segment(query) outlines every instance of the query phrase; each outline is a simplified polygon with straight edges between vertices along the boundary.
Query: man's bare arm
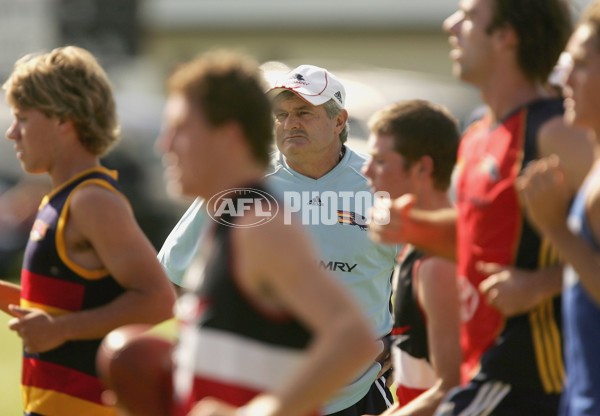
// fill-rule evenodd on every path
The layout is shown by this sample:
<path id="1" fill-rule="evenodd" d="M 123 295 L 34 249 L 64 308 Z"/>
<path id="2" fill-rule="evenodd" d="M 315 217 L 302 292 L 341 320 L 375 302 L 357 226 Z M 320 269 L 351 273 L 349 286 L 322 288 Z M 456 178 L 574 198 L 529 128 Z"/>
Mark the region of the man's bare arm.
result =
<path id="1" fill-rule="evenodd" d="M 410 194 L 406 194 L 401 197 L 391 201 L 377 204 L 372 210 L 369 228 L 370 237 L 377 242 L 390 244 L 409 243 L 430 254 L 454 261 L 456 260 L 456 220 L 457 216 L 456 209 L 452 208 L 433 210 L 425 210 L 414 208 L 416 197 Z"/>

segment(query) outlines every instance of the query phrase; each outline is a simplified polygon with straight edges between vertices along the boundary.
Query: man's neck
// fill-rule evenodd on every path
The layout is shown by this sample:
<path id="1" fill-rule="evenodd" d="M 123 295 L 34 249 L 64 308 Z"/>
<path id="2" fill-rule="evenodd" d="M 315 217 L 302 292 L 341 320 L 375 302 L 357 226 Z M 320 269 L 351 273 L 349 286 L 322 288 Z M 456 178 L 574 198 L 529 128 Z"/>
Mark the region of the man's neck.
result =
<path id="1" fill-rule="evenodd" d="M 542 98 L 546 98 L 550 96 L 549 92 L 540 85 L 533 83 L 519 75 L 514 77 L 501 80 L 492 81 L 484 86 L 480 87 L 480 91 L 484 102 L 488 106 L 490 115 L 494 123 L 502 120 L 517 109 L 529 103 Z"/>
<path id="2" fill-rule="evenodd" d="M 333 151 L 329 152 L 325 155 L 303 155 L 283 155 L 288 166 L 297 172 L 307 177 L 314 179 L 319 179 L 335 168 L 341 161 L 347 149 L 340 142 L 340 146 Z"/>
<path id="3" fill-rule="evenodd" d="M 250 162 L 245 165 L 232 166 L 228 169 L 222 170 L 228 174 L 215 175 L 206 188 L 201 197 L 208 199 L 221 192 L 230 189 L 240 188 L 259 183 L 263 180 L 265 174 L 265 170 L 263 166 L 255 162 Z"/>
<path id="4" fill-rule="evenodd" d="M 55 166 L 48 173 L 50 177 L 53 188 L 57 188 L 81 173 L 96 167 L 100 166 L 100 162 L 98 158 L 94 156 L 89 157 L 75 158 L 66 163 L 64 161 L 60 163 L 55 163 Z"/>
<path id="5" fill-rule="evenodd" d="M 447 191 L 441 191 L 433 188 L 422 192 L 417 192 L 417 202 L 415 206 L 420 209 L 429 210 L 436 210 L 440 209 L 451 208 L 452 204 L 449 198 Z"/>

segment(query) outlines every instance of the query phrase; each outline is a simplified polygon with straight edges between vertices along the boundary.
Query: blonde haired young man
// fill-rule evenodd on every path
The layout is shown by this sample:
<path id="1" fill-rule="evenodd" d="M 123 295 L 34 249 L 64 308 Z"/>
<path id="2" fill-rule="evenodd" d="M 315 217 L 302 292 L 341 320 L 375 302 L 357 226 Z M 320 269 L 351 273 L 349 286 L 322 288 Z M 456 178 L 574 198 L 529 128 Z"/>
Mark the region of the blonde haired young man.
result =
<path id="1" fill-rule="evenodd" d="M 119 136 L 119 128 L 111 86 L 105 73 L 93 56 L 84 49 L 70 46 L 37 55 L 28 55 L 17 61 L 12 73 L 3 86 L 14 119 L 5 136 L 12 142 L 22 167 L 28 173 L 49 175 L 53 189 L 42 201 L 26 247 L 21 277 L 21 287 L 11 287 L 14 299 L 20 296 L 20 306 L 10 304 L 7 309 L 15 316 L 8 326 L 22 338 L 24 350 L 22 382 L 25 414 L 51 416 L 107 416 L 115 414 L 115 410 L 101 402 L 102 389 L 95 368 L 96 352 L 103 336 L 113 329 L 129 323 L 157 323 L 171 317 L 174 293 L 156 257 L 155 251 L 138 226 L 128 202 L 118 189 L 117 174 L 102 167 L 99 158 L 115 144 Z"/>

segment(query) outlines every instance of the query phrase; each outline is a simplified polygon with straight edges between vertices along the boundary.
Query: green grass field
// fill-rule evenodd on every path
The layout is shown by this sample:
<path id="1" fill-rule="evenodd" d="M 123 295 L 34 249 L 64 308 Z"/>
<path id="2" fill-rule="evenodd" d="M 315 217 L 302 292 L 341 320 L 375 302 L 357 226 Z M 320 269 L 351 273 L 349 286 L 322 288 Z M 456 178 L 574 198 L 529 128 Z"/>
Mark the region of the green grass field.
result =
<path id="1" fill-rule="evenodd" d="M 10 317 L 0 311 L 0 416 L 17 416 L 22 414 L 22 406 L 20 392 L 21 358 L 21 346 L 20 339 L 11 331 L 7 327 Z M 171 339 L 174 337 L 175 329 L 175 323 L 172 319 L 156 327 L 152 331 Z"/>
<path id="2" fill-rule="evenodd" d="M 22 409 L 20 391 L 21 357 L 21 345 L 20 340 L 13 331 L 8 330 L 7 324 L 10 317 L 0 311 L 0 393 L 0 415 L 5 416 L 17 416 L 22 414 Z"/>

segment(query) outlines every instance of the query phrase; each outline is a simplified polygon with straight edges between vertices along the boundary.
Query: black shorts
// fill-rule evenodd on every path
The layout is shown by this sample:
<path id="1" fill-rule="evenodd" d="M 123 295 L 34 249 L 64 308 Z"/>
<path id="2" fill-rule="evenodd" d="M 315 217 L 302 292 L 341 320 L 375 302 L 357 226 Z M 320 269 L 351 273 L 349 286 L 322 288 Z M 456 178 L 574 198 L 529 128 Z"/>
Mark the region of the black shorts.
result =
<path id="1" fill-rule="evenodd" d="M 393 397 L 391 392 L 386 385 L 386 377 L 382 376 L 373 383 L 365 396 L 355 404 L 343 410 L 327 415 L 328 416 L 361 416 L 366 414 L 377 415 L 383 412 L 393 404 Z"/>
<path id="2" fill-rule="evenodd" d="M 515 389 L 509 384 L 494 380 L 481 380 L 473 379 L 467 385 L 451 390 L 436 411 L 435 416 L 557 416 L 561 394 L 548 394 L 538 391 L 528 391 Z"/>

